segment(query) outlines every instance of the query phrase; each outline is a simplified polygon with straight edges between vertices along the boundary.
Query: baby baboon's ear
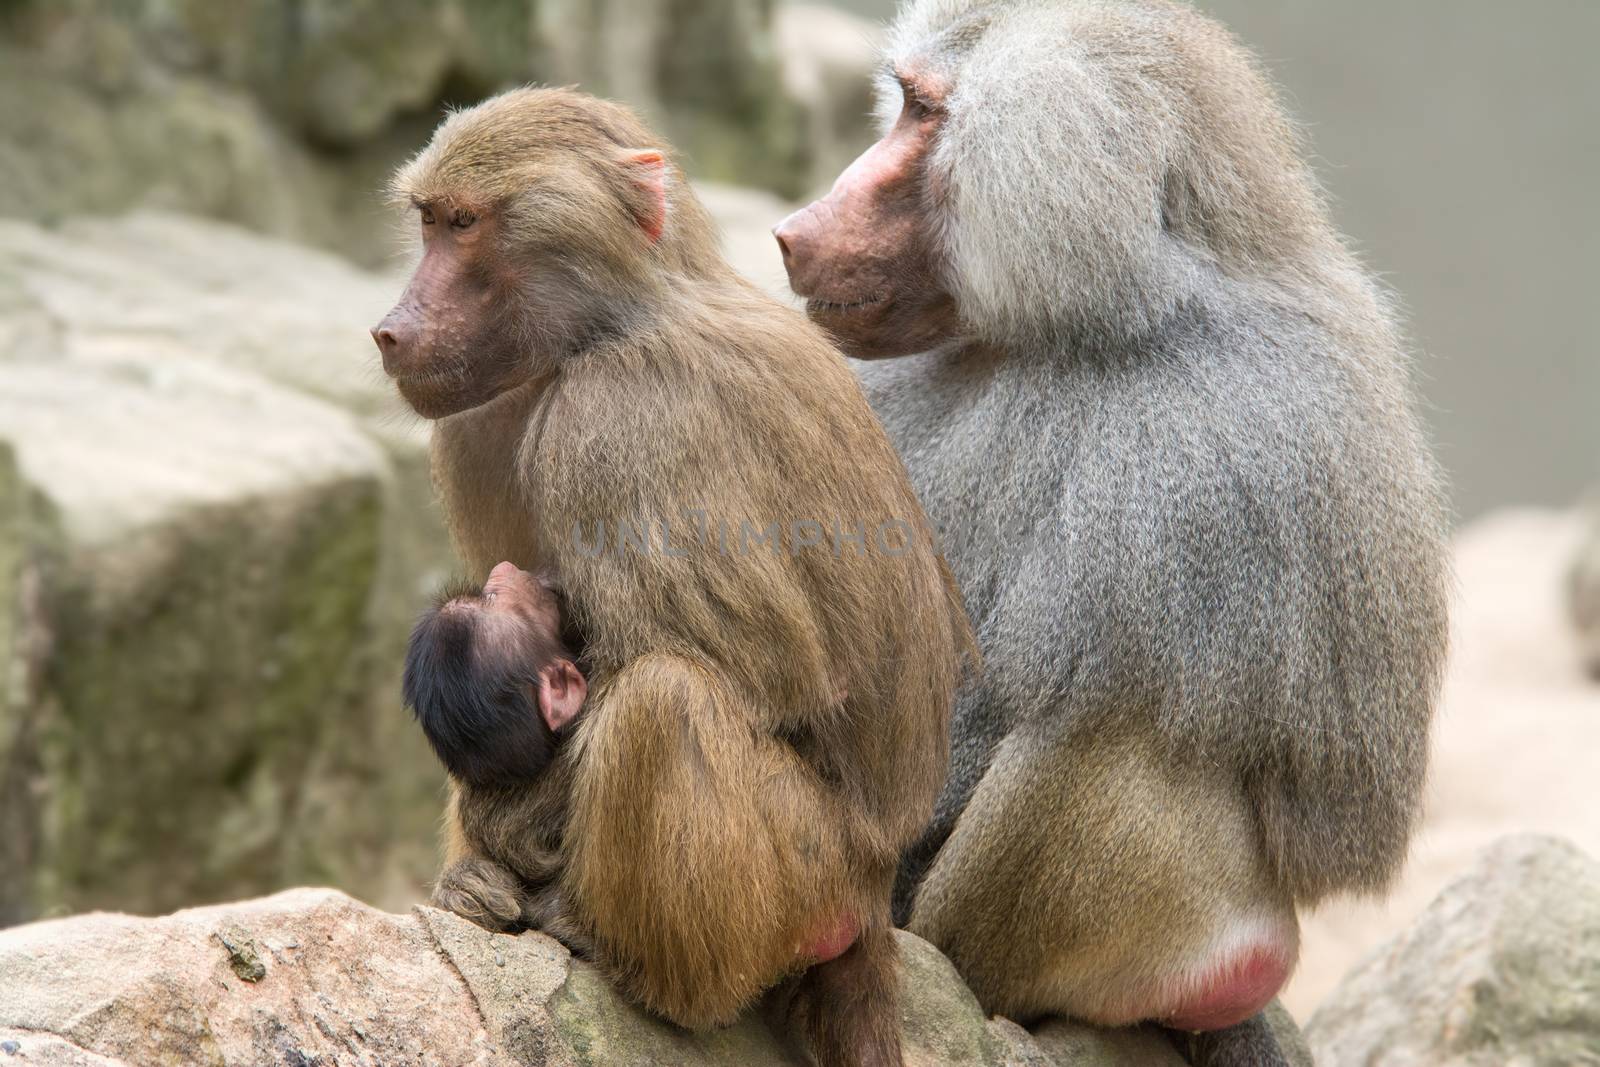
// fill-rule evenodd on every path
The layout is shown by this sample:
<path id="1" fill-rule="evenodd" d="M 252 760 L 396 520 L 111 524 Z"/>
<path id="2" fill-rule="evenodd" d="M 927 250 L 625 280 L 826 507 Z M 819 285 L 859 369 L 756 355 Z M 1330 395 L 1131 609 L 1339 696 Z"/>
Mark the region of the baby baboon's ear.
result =
<path id="1" fill-rule="evenodd" d="M 667 177 L 667 165 L 663 152 L 653 149 L 627 150 L 621 157 L 622 165 L 628 169 L 634 192 L 631 208 L 640 227 L 652 244 L 658 242 L 664 230 L 667 213 L 666 185 Z"/>
<path id="2" fill-rule="evenodd" d="M 587 680 L 571 661 L 557 658 L 539 670 L 537 698 L 541 714 L 552 733 L 558 732 L 576 718 L 587 696 Z"/>

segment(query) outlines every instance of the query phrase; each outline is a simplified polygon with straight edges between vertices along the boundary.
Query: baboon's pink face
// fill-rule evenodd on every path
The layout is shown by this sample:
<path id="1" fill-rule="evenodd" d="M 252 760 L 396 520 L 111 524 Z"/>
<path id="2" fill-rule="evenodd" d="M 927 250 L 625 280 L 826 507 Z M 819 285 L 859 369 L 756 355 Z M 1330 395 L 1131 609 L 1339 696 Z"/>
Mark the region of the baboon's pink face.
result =
<path id="1" fill-rule="evenodd" d="M 561 633 L 561 622 L 559 606 L 551 586 L 537 576 L 521 569 L 509 562 L 501 562 L 493 568 L 482 589 L 481 600 L 485 611 L 492 617 L 509 619 L 513 627 L 531 627 L 533 632 L 553 636 Z"/>
<path id="2" fill-rule="evenodd" d="M 928 78 L 919 79 L 903 73 L 898 75 L 905 99 L 894 127 L 843 172 L 827 195 L 788 217 L 774 229 L 794 292 L 807 300 L 807 314 L 836 338 L 848 354 L 862 358 L 885 358 L 925 351 L 954 336 L 957 326 L 955 303 L 946 286 L 934 236 L 933 209 L 939 191 L 929 185 L 926 163 L 944 116 L 941 87 Z"/>
<path id="3" fill-rule="evenodd" d="M 417 203 L 424 253 L 400 300 L 371 332 L 382 354 L 383 366 L 409 405 L 424 418 L 439 418 L 480 405 L 526 379 L 526 362 L 512 341 L 515 333 L 505 325 L 509 308 L 516 307 L 516 277 L 502 268 L 496 248 L 497 219 L 492 212 L 436 203 Z"/>

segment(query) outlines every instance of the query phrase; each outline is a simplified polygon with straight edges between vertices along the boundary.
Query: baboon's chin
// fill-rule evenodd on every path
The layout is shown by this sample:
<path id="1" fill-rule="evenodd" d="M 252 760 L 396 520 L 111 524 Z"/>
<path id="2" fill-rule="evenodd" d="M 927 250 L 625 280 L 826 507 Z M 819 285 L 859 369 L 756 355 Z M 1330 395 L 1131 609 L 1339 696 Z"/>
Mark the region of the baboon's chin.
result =
<path id="1" fill-rule="evenodd" d="M 848 351 L 858 346 L 872 348 L 882 329 L 887 314 L 892 306 L 892 297 L 877 296 L 868 299 L 853 301 L 833 301 L 817 298 L 807 299 L 805 312 L 812 321 L 830 334 Z"/>
<path id="2" fill-rule="evenodd" d="M 456 382 L 453 387 L 425 376 L 420 376 L 413 378 L 400 378 L 395 381 L 401 397 L 416 414 L 425 419 L 438 420 L 479 406 L 488 398 L 477 396 L 472 390 L 463 388 Z"/>
<path id="3" fill-rule="evenodd" d="M 813 301 L 808 304 L 808 317 L 830 334 L 847 356 L 863 360 L 883 360 L 918 354 L 938 347 L 955 336 L 956 328 L 953 301 L 942 295 L 930 300 L 901 300 L 893 293 L 870 303 L 844 306 Z"/>

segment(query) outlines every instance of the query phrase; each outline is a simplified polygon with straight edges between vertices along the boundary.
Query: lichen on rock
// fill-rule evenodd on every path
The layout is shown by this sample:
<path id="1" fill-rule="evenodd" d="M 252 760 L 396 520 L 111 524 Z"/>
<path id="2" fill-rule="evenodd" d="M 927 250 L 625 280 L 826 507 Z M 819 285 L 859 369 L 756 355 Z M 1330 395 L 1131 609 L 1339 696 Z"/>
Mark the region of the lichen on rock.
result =
<path id="1" fill-rule="evenodd" d="M 262 961 L 255 942 L 248 932 L 235 925 L 228 925 L 218 930 L 215 936 L 228 952 L 230 963 L 235 974 L 241 979 L 248 982 L 257 982 L 266 976 L 266 967 Z"/>

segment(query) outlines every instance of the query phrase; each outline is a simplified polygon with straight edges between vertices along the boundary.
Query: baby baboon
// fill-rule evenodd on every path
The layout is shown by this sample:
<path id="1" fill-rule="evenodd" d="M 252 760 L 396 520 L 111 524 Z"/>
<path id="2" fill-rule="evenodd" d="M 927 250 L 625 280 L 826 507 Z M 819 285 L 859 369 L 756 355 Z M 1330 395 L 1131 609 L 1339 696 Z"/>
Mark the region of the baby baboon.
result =
<path id="1" fill-rule="evenodd" d="M 581 952 L 589 949 L 560 893 L 561 847 L 572 777 L 565 766 L 552 764 L 558 747 L 570 734 L 587 696 L 587 682 L 574 649 L 583 647 L 565 618 L 551 583 L 502 561 L 480 589 L 465 585 L 447 589 L 417 624 L 409 641 L 403 683 L 404 696 L 452 780 L 453 827 L 464 818 L 475 827 L 482 858 L 466 855 L 446 871 L 434 888 L 434 903 L 492 929 L 540 928 Z"/>
<path id="2" fill-rule="evenodd" d="M 898 856 L 924 828 L 946 768 L 948 714 L 971 633 L 903 469 L 843 360 L 818 329 L 739 279 L 717 253 L 709 220 L 653 134 L 625 109 L 563 90 L 519 90 L 450 116 L 393 185 L 420 217 L 424 254 L 400 302 L 374 331 L 386 368 L 416 411 L 435 420 L 433 465 L 458 550 L 480 575 L 499 559 L 555 574 L 585 645 L 589 701 L 538 790 L 500 790 L 491 804 L 456 791 L 444 896 L 490 882 L 515 895 L 552 879 L 573 930 L 628 994 L 674 1021 L 696 1029 L 728 1022 L 765 989 L 792 975 L 783 1003 L 821 1064 L 899 1064 L 890 896 Z M 546 840 L 545 782 L 568 780 L 565 833 Z M 504 901 L 456 902 L 465 913 L 505 913 Z"/>
<path id="3" fill-rule="evenodd" d="M 860 368 L 869 397 L 901 451 L 971 608 L 987 666 L 956 702 L 951 773 L 931 826 L 903 865 L 896 903 L 911 928 L 949 953 L 987 1008 L 1023 1019 L 1055 1012 L 1113 1025 L 1153 1018 L 1182 1031 L 1224 1031 L 1195 1043 L 1192 1056 L 1269 1063 L 1278 1054 L 1253 1017 L 1284 983 L 1298 955 L 1297 909 L 1343 891 L 1379 892 L 1399 870 L 1416 817 L 1446 639 L 1447 584 L 1440 479 L 1411 406 L 1407 354 L 1386 295 L 1335 232 L 1295 133 L 1254 61 L 1221 27 L 1184 6 L 1160 0 L 916 0 L 892 27 L 882 81 L 883 138 L 844 173 L 828 197 L 777 228 L 793 287 L 851 353 L 878 361 Z"/>

